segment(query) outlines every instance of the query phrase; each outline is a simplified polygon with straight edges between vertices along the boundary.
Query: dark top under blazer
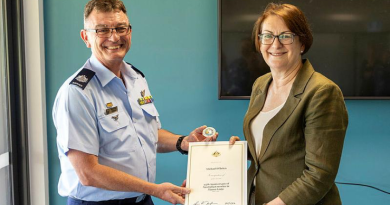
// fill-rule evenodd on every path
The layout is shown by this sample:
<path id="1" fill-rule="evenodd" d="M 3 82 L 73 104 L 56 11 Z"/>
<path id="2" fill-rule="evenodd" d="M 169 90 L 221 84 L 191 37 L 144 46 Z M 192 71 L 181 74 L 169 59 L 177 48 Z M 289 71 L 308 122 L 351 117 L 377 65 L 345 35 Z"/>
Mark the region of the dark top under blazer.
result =
<path id="1" fill-rule="evenodd" d="M 249 107 L 244 120 L 244 134 L 248 144 L 248 156 L 251 160 L 251 165 L 248 171 L 248 200 L 250 200 L 249 191 L 256 176 L 256 189 L 255 194 L 256 204 L 262 204 L 270 201 L 278 196 L 288 205 L 324 204 L 335 205 L 341 204 L 339 193 L 334 181 L 338 171 L 348 120 L 348 116 L 342 92 L 336 84 L 319 73 L 315 72 L 309 60 L 303 60 L 303 66 L 298 73 L 286 102 L 282 109 L 268 123 L 264 129 L 261 151 L 259 157 L 256 156 L 255 142 L 250 127 L 251 122 L 263 108 L 269 86 L 272 80 L 271 73 L 263 75 L 256 80 L 253 86 Z"/>

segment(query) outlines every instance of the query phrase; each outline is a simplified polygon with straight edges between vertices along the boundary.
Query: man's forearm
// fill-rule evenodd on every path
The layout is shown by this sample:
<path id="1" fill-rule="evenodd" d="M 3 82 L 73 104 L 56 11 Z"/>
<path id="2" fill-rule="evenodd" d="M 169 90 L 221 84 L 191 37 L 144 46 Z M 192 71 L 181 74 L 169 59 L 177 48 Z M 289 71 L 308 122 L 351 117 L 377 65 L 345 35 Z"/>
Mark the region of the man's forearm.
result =
<path id="1" fill-rule="evenodd" d="M 153 194 L 153 190 L 157 189 L 157 185 L 143 180 L 116 169 L 103 165 L 99 164 L 97 156 L 87 154 L 77 150 L 71 150 L 68 152 L 68 156 L 78 176 L 81 183 L 85 186 L 91 186 L 108 190 L 120 191 L 131 192 L 138 192 L 148 194 Z"/>
<path id="2" fill-rule="evenodd" d="M 163 129 L 159 129 L 158 132 L 158 141 L 157 152 L 162 153 L 177 151 L 176 147 L 176 143 L 178 139 L 181 135 L 174 134 L 168 131 Z"/>
<path id="3" fill-rule="evenodd" d="M 107 166 L 99 164 L 97 156 L 89 154 L 76 150 L 69 150 L 68 157 L 72 164 L 76 172 L 81 183 L 86 186 L 90 186 L 110 190 L 130 192 L 138 192 L 154 196 L 174 204 L 180 203 L 182 204 L 184 200 L 179 194 L 188 194 L 190 190 L 176 186 L 170 183 L 155 184 L 145 181 L 134 176 Z"/>
<path id="4" fill-rule="evenodd" d="M 181 135 L 174 134 L 168 131 L 163 129 L 159 129 L 158 132 L 158 144 L 157 151 L 161 153 L 166 152 L 168 152 L 177 151 L 176 144 L 178 140 Z M 218 135 L 218 133 L 210 137 L 204 137 L 202 133 L 203 131 L 207 126 L 204 125 L 195 129 L 184 138 L 183 138 L 181 144 L 179 140 L 180 145 L 179 145 L 181 150 L 187 151 L 189 148 L 189 143 L 192 142 L 202 142 L 215 141 Z"/>
<path id="5" fill-rule="evenodd" d="M 99 164 L 97 156 L 89 154 L 76 150 L 70 150 L 68 153 L 68 157 L 72 164 L 78 176 L 81 183 L 85 186 L 91 186 L 104 189 L 118 191 L 134 192 L 138 192 L 153 195 L 153 191 L 157 189 L 157 185 L 143 180 L 131 175 L 113 168 L 103 165 Z"/>
<path id="6" fill-rule="evenodd" d="M 88 174 L 87 186 L 91 186 L 105 189 L 109 190 L 129 192 L 136 192 L 143 193 L 151 195 L 154 195 L 154 191 L 157 187 L 157 185 L 143 180 L 136 177 L 115 169 L 99 164 L 94 166 L 91 170 L 87 170 Z"/>

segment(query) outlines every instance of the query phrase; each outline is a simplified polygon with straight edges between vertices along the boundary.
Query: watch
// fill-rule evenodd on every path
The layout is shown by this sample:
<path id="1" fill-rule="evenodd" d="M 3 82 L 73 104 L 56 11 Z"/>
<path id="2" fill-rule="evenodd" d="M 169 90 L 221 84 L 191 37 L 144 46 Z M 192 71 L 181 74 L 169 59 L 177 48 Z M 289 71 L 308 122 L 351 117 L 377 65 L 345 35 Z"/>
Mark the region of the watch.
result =
<path id="1" fill-rule="evenodd" d="M 187 136 L 183 136 L 179 137 L 176 143 L 176 147 L 179 152 L 184 155 L 188 155 L 188 151 L 186 151 L 182 149 L 181 150 L 181 146 L 182 140 Z"/>

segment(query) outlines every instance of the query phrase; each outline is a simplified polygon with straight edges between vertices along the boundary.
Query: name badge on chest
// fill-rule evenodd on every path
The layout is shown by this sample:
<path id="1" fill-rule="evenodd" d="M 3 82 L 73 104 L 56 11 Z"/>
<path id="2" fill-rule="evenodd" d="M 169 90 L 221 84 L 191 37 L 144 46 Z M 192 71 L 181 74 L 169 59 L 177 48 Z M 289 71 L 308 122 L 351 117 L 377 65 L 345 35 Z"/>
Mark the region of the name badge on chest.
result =
<path id="1" fill-rule="evenodd" d="M 106 104 L 107 109 L 106 109 L 104 114 L 107 115 L 109 115 L 113 113 L 118 112 L 118 108 L 117 106 L 113 107 L 113 103 L 111 102 L 110 102 Z"/>

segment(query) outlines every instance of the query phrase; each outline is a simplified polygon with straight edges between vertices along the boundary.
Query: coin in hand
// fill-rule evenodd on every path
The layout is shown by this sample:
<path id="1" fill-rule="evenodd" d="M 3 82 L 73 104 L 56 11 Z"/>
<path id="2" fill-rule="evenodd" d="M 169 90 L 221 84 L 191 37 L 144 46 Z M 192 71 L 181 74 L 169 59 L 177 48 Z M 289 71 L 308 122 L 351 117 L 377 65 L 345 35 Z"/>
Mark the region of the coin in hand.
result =
<path id="1" fill-rule="evenodd" d="M 206 127 L 203 131 L 203 133 L 202 131 L 203 136 L 208 137 L 210 137 L 216 134 L 216 130 L 212 127 Z"/>

